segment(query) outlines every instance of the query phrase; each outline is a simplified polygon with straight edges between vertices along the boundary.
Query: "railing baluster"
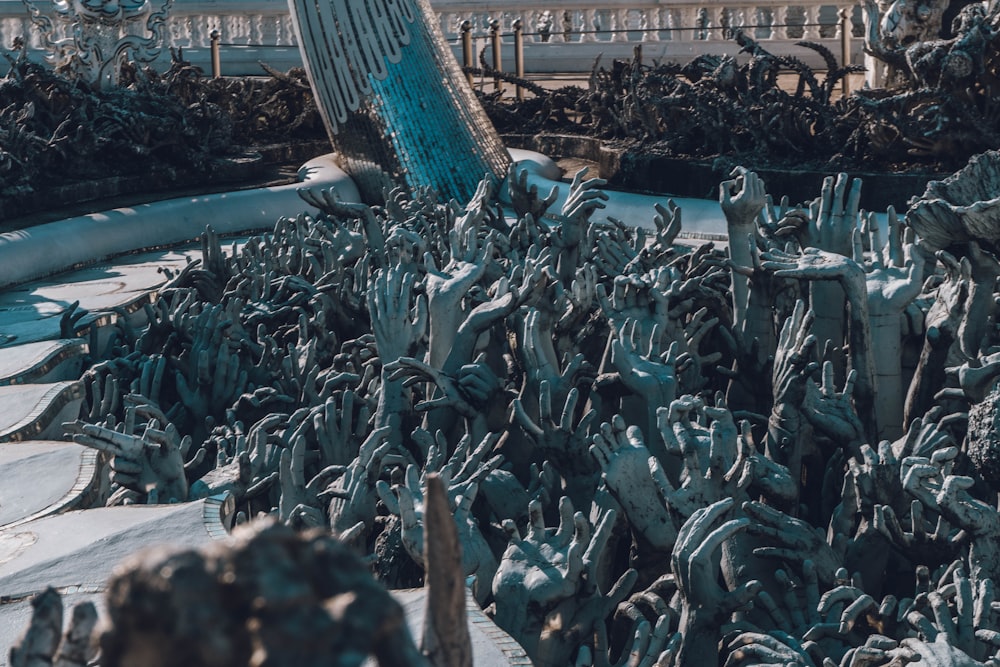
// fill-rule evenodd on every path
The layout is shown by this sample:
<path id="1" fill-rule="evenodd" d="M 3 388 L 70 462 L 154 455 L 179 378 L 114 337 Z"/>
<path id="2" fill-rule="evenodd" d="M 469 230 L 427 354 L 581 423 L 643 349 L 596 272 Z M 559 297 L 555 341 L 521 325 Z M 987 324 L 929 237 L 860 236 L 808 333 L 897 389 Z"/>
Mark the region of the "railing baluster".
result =
<path id="1" fill-rule="evenodd" d="M 679 41 L 695 41 L 698 37 L 698 32 L 696 29 L 699 24 L 699 9 L 696 7 L 683 7 L 678 10 L 679 22 L 678 27 L 680 28 L 678 32 Z"/>
<path id="2" fill-rule="evenodd" d="M 628 41 L 628 36 L 627 32 L 628 26 L 628 9 L 617 9 L 612 11 L 611 16 L 611 28 L 612 32 L 611 41 L 618 42 L 623 42 Z"/>
<path id="3" fill-rule="evenodd" d="M 754 7 L 754 21 L 759 26 L 756 32 L 756 39 L 761 40 L 769 40 L 774 38 L 774 29 L 773 24 L 775 24 L 773 7 Z"/>
<path id="4" fill-rule="evenodd" d="M 597 16 L 597 11 L 594 9 L 588 9 L 583 11 L 582 25 L 580 29 L 581 33 L 579 41 L 584 42 L 589 42 L 598 41 L 598 35 L 594 33 Z"/>
<path id="5" fill-rule="evenodd" d="M 660 31 L 664 25 L 662 20 L 665 9 L 659 7 L 641 10 L 641 20 L 640 27 L 643 31 L 641 39 L 647 42 L 653 42 L 660 41 Z"/>
<path id="6" fill-rule="evenodd" d="M 775 8 L 774 13 L 776 25 L 773 31 L 774 39 L 784 40 L 788 38 L 789 5 L 784 5 L 779 8 Z"/>
<path id="7" fill-rule="evenodd" d="M 818 39 L 821 35 L 817 24 L 819 19 L 819 6 L 815 5 L 805 6 L 805 23 L 803 31 L 803 40 L 810 40 Z"/>
<path id="8" fill-rule="evenodd" d="M 709 28 L 707 39 L 715 41 L 721 41 L 726 39 L 723 28 L 730 23 L 731 10 L 725 7 L 717 10 L 714 14 L 709 11 L 706 15 L 709 21 L 707 27 Z"/>

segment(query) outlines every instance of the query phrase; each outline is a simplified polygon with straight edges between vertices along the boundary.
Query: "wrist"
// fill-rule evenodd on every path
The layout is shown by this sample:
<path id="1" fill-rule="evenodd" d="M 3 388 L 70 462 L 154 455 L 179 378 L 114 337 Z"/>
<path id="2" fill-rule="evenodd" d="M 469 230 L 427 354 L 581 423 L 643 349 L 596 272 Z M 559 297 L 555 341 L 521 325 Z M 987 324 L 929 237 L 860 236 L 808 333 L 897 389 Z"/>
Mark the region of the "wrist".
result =
<path id="1" fill-rule="evenodd" d="M 677 664 L 701 664 L 705 665 L 716 664 L 719 660 L 719 652 L 718 648 L 720 628 L 720 622 L 718 610 L 701 607 L 690 608 L 686 603 L 682 611 L 678 629 L 682 639 Z"/>
<path id="2" fill-rule="evenodd" d="M 847 269 L 841 277 L 839 281 L 843 288 L 848 300 L 850 304 L 859 303 L 863 303 L 867 310 L 867 286 L 864 272 L 861 267 L 855 264 Z"/>
<path id="3" fill-rule="evenodd" d="M 756 222 L 756 215 L 749 216 L 736 213 L 726 213 L 725 215 L 728 229 L 733 230 L 737 230 L 745 234 L 755 230 Z"/>

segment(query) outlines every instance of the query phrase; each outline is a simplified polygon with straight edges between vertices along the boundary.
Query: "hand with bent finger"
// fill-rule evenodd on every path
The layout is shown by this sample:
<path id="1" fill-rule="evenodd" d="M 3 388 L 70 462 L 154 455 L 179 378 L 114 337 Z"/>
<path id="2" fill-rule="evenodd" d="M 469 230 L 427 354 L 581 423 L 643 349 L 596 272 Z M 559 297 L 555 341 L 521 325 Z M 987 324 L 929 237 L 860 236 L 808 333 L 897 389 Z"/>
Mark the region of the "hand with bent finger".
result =
<path id="1" fill-rule="evenodd" d="M 540 197 L 537 183 L 528 186 L 528 177 L 529 173 L 527 168 L 519 168 L 516 162 L 509 167 L 507 176 L 508 194 L 518 219 L 530 214 L 534 220 L 540 220 L 545 214 L 548 209 L 556 200 L 558 196 L 558 186 L 553 186 L 545 198 Z"/>
<path id="2" fill-rule="evenodd" d="M 940 634 L 935 641 L 926 641 L 911 637 L 906 638 L 901 641 L 899 647 L 885 652 L 890 661 L 888 664 L 908 664 L 914 667 L 983 667 L 984 663 L 975 660 L 956 647 L 950 644 L 945 634 Z"/>
<path id="3" fill-rule="evenodd" d="M 173 423 L 161 430 L 159 422 L 154 419 L 149 421 L 139 435 L 135 434 L 135 417 L 142 412 L 141 408 L 131 407 L 126 410 L 124 432 L 79 421 L 62 425 L 67 433 L 72 433 L 74 442 L 111 454 L 112 482 L 139 494 L 147 503 L 170 502 L 182 502 L 188 499 L 188 482 L 184 471 L 197 465 L 204 459 L 205 449 L 199 449 L 189 461 L 187 457 L 192 443 L 191 436 L 181 437 Z"/>
<path id="4" fill-rule="evenodd" d="M 498 567 L 498 563 L 481 532 L 477 521 L 471 514 L 471 507 L 476 498 L 479 487 L 476 481 L 452 485 L 448 493 L 449 504 L 458 530 L 458 538 L 461 545 L 463 575 L 476 577 L 472 593 L 480 604 L 484 604 L 491 593 L 491 583 Z M 406 470 L 405 483 L 390 488 L 386 482 L 379 480 L 377 488 L 380 497 L 390 511 L 401 518 L 402 544 L 412 559 L 426 569 L 424 529 L 426 474 L 420 475 L 415 465 L 409 465 Z"/>
<path id="5" fill-rule="evenodd" d="M 331 188 L 316 190 L 312 188 L 300 188 L 296 191 L 304 201 L 336 219 L 360 219 L 367 238 L 367 246 L 376 259 L 377 264 L 380 268 L 384 264 L 385 239 L 382 226 L 369 206 L 361 204 L 344 202 L 335 188 Z M 343 253 L 341 260 L 350 260 L 351 253 Z"/>
<path id="6" fill-rule="evenodd" d="M 773 546 L 759 547 L 754 550 L 755 555 L 767 558 L 778 558 L 787 562 L 800 563 L 807 559 L 812 561 L 818 581 L 824 586 L 832 586 L 836 580 L 835 573 L 841 568 L 841 560 L 839 556 L 827 542 L 824 533 L 803 520 L 788 515 L 778 510 L 758 502 L 748 502 L 743 504 L 743 509 L 752 521 L 747 529 L 749 533 L 769 541 Z"/>
<path id="7" fill-rule="evenodd" d="M 600 188 L 608 183 L 603 179 L 597 178 L 586 179 L 589 169 L 585 166 L 575 174 L 570 185 L 568 196 L 560 212 L 563 222 L 558 234 L 560 245 L 567 248 L 579 245 L 586 235 L 585 228 L 589 224 L 591 215 L 597 210 L 605 207 L 604 202 L 609 199 L 609 195 Z"/>
<path id="8" fill-rule="evenodd" d="M 580 392 L 575 387 L 570 390 L 561 411 L 554 411 L 549 380 L 543 380 L 540 384 L 537 422 L 529 415 L 520 398 L 515 398 L 512 404 L 514 418 L 534 444 L 539 458 L 551 463 L 559 472 L 566 484 L 566 493 L 574 503 L 583 506 L 590 502 L 595 485 L 598 467 L 589 453 L 590 441 L 590 428 L 598 413 L 592 408 L 577 420 L 577 414 Z"/>
<path id="9" fill-rule="evenodd" d="M 586 568 L 585 555 L 592 546 L 591 526 L 581 512 L 575 512 L 568 498 L 563 497 L 559 503 L 560 519 L 558 528 L 553 531 L 546 529 L 540 501 L 534 500 L 529 504 L 529 523 L 527 533 L 522 537 L 512 520 L 504 520 L 504 526 L 510 541 L 502 557 L 492 585 L 496 608 L 494 621 L 520 643 L 531 655 L 535 653 L 545 616 L 560 602 L 574 597 L 580 591 L 581 579 Z"/>
<path id="10" fill-rule="evenodd" d="M 870 625 L 880 628 L 882 634 L 893 635 L 899 618 L 897 598 L 887 595 L 880 604 L 856 584 L 856 578 L 848 581 L 846 568 L 841 568 L 836 576 L 839 584 L 824 593 L 815 606 L 818 618 L 802 636 L 807 641 L 821 643 L 832 657 L 838 657 L 845 652 L 845 647 L 861 645 Z"/>
<path id="11" fill-rule="evenodd" d="M 611 423 L 602 423 L 599 433 L 594 435 L 591 451 L 603 470 L 603 478 L 611 493 L 622 507 L 633 530 L 640 535 L 655 549 L 666 552 L 672 550 L 677 537 L 677 532 L 650 472 L 650 452 L 646 447 L 641 431 L 635 426 L 627 427 L 621 416 L 616 415 Z"/>
<path id="12" fill-rule="evenodd" d="M 718 351 L 702 353 L 701 348 L 702 342 L 720 321 L 718 317 L 707 317 L 708 309 L 704 307 L 694 312 L 688 321 L 684 323 L 683 330 L 680 336 L 672 335 L 673 340 L 679 344 L 679 349 L 685 351 L 677 356 L 679 388 L 683 393 L 697 393 L 706 387 L 709 381 L 706 371 L 714 369 L 715 365 L 722 357 L 722 353 Z"/>
<path id="13" fill-rule="evenodd" d="M 895 546 L 909 555 L 916 562 L 929 564 L 933 566 L 947 561 L 961 548 L 967 535 L 958 528 L 954 528 L 941 516 L 926 516 L 923 504 L 918 500 L 913 499 L 910 504 L 909 511 L 905 514 L 898 514 L 891 506 L 879 505 L 874 506 L 873 527 L 884 535 Z M 904 529 L 902 521 L 907 521 L 908 527 Z"/>
<path id="14" fill-rule="evenodd" d="M 730 180 L 723 181 L 720 185 L 719 201 L 726 219 L 731 238 L 742 238 L 756 229 L 757 220 L 767 203 L 766 189 L 764 183 L 757 174 L 742 167 L 736 167 L 730 174 Z"/>
<path id="15" fill-rule="evenodd" d="M 668 408 L 659 408 L 657 412 L 659 430 L 668 454 L 681 457 L 682 461 L 676 490 L 671 491 L 671 484 L 665 470 L 666 461 L 651 461 L 651 469 L 654 478 L 670 505 L 671 510 L 684 519 L 692 516 L 695 511 L 724 498 L 741 498 L 741 493 L 753 482 L 750 454 L 749 431 L 745 426 L 742 434 L 738 431 L 731 412 L 727 409 L 720 392 L 715 406 L 705 406 L 702 401 L 691 396 L 684 396 L 672 402 Z M 709 427 L 702 425 L 701 421 L 711 419 Z"/>
<path id="16" fill-rule="evenodd" d="M 765 203 L 758 220 L 758 228 L 763 236 L 773 243 L 782 243 L 790 236 L 802 237 L 800 230 L 806 230 L 810 223 L 810 211 L 800 206 L 796 207 L 791 206 L 789 196 L 782 195 L 777 208 L 771 195 L 765 195 Z"/>
<path id="17" fill-rule="evenodd" d="M 668 199 L 665 206 L 659 203 L 654 204 L 654 209 L 656 213 L 653 218 L 653 223 L 656 230 L 655 238 L 646 252 L 649 257 L 658 264 L 674 253 L 673 243 L 682 229 L 682 210 L 672 199 Z"/>
<path id="18" fill-rule="evenodd" d="M 971 264 L 967 258 L 958 259 L 944 251 L 937 251 L 936 256 L 944 270 L 944 276 L 936 276 L 928 280 L 928 286 L 933 286 L 933 302 L 926 313 L 924 343 L 916 370 L 907 395 L 903 419 L 911 420 L 926 413 L 932 406 L 940 389 L 946 384 L 946 368 L 959 366 L 970 360 L 962 350 L 959 340 L 959 330 L 964 320 L 972 315 L 969 310 L 969 296 L 973 286 Z"/>
<path id="19" fill-rule="evenodd" d="M 679 631 L 682 637 L 677 656 L 678 665 L 715 665 L 719 660 L 720 628 L 735 611 L 747 605 L 762 587 L 759 581 L 751 580 L 730 591 L 720 586 L 718 553 L 724 542 L 749 526 L 751 522 L 747 518 L 724 520 L 736 504 L 730 497 L 695 511 L 682 527 L 671 557 L 671 566 L 677 586 L 681 605 L 681 614 Z"/>
<path id="20" fill-rule="evenodd" d="M 580 264 L 581 246 L 589 231 L 590 219 L 595 211 L 606 207 L 604 203 L 610 197 L 600 188 L 606 184 L 605 180 L 599 178 L 585 179 L 588 169 L 583 168 L 574 175 L 567 198 L 560 213 L 560 226 L 554 233 L 553 242 L 559 249 L 556 265 L 558 278 L 565 285 L 569 284 Z"/>
<path id="21" fill-rule="evenodd" d="M 759 591 L 754 602 L 755 607 L 768 615 L 772 623 L 761 627 L 771 627 L 792 637 L 800 638 L 804 636 L 808 629 L 821 622 L 818 610 L 820 596 L 815 566 L 808 557 L 800 562 L 799 573 L 781 568 L 774 570 L 774 582 L 777 586 L 771 590 L 763 588 Z"/>
<path id="22" fill-rule="evenodd" d="M 725 667 L 742 667 L 772 665 L 786 667 L 815 667 L 813 660 L 797 641 L 785 634 L 777 632 L 770 634 L 748 631 L 740 634 L 727 643 L 728 656 L 725 662 Z"/>
<path id="23" fill-rule="evenodd" d="M 383 369 L 388 373 L 387 379 L 394 382 L 401 382 L 405 388 L 421 383 L 432 383 L 437 389 L 433 397 L 429 397 L 413 405 L 413 410 L 422 411 L 446 407 L 452 409 L 465 418 L 472 419 L 479 415 L 480 411 L 470 402 L 471 398 L 460 385 L 457 379 L 417 359 L 405 356 L 386 364 Z"/>
<path id="24" fill-rule="evenodd" d="M 238 422 L 232 427 L 217 428 L 210 437 L 219 451 L 219 465 L 199 479 L 199 498 L 226 492 L 232 493 L 238 504 L 250 502 L 266 493 L 279 478 L 281 448 L 276 445 L 268 445 L 269 430 L 280 422 L 281 415 L 273 414 L 253 425 L 247 433 L 243 433 L 243 424 Z M 270 510 L 272 505 L 268 504 L 263 510 Z"/>
<path id="25" fill-rule="evenodd" d="M 817 338 L 810 333 L 814 313 L 807 309 L 804 301 L 798 300 L 793 312 L 781 328 L 772 373 L 773 401 L 768 426 L 767 453 L 776 462 L 788 465 L 794 477 L 798 472 L 802 453 L 807 445 L 802 439 L 806 420 L 802 410 L 809 382 L 809 376 L 817 366 L 814 360 Z"/>
<path id="26" fill-rule="evenodd" d="M 906 621 L 922 640 L 929 642 L 943 642 L 969 657 L 982 659 L 996 651 L 989 645 L 997 640 L 995 631 L 983 627 L 992 615 L 993 595 L 992 580 L 984 579 L 975 587 L 966 573 L 962 560 L 954 560 L 938 579 L 937 588 L 917 595 L 905 616 Z"/>
<path id="27" fill-rule="evenodd" d="M 391 444 L 385 441 L 390 431 L 390 427 L 382 427 L 374 430 L 362 444 L 357 457 L 348 467 L 344 474 L 331 485 L 327 491 L 332 497 L 328 511 L 330 522 L 330 527 L 336 535 L 353 528 L 358 522 L 363 522 L 367 529 L 371 528 L 375 520 L 377 495 L 375 486 L 382 467 L 382 462 L 391 449 Z"/>
<path id="28" fill-rule="evenodd" d="M 836 280 L 843 289 L 849 306 L 848 341 L 850 353 L 850 368 L 856 371 L 854 403 L 867 434 L 873 437 L 878 431 L 874 350 L 872 346 L 871 321 L 869 314 L 866 277 L 865 271 L 858 263 L 847 257 L 813 248 L 809 248 L 799 255 L 791 255 L 775 250 L 764 253 L 763 269 L 773 271 L 776 276 L 817 281 Z"/>
<path id="29" fill-rule="evenodd" d="M 1000 577 L 1000 515 L 995 506 L 985 503 L 968 492 L 974 485 L 973 478 L 951 474 L 951 469 L 958 452 L 955 447 L 938 450 L 931 458 L 909 457 L 902 462 L 900 474 L 903 482 L 903 488 L 923 504 L 926 510 L 939 513 L 950 523 L 966 532 L 970 541 L 968 559 L 972 576 L 977 581 L 986 577 L 996 580 Z"/>
<path id="30" fill-rule="evenodd" d="M 597 525 L 583 556 L 584 572 L 577 590 L 573 596 L 557 603 L 546 615 L 542 632 L 537 645 L 531 656 L 535 664 L 541 667 L 561 667 L 570 663 L 571 657 L 581 643 L 591 637 L 595 637 L 595 647 L 602 656 L 607 642 L 602 635 L 605 631 L 605 621 L 630 592 L 637 580 L 637 572 L 632 569 L 627 570 L 604 592 L 599 584 L 598 564 L 603 561 L 608 542 L 615 520 L 615 511 L 607 510 L 596 519 Z"/>

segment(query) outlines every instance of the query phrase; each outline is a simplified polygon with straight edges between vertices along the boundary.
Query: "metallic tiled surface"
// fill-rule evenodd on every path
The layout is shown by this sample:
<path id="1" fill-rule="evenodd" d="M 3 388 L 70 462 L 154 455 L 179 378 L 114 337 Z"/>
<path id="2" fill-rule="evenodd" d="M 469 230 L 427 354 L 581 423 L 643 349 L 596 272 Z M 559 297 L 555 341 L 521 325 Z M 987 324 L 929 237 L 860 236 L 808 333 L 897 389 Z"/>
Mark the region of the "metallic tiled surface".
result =
<path id="1" fill-rule="evenodd" d="M 346 58 L 337 45 L 348 40 L 334 39 L 321 44 L 314 39 L 300 42 L 310 79 L 332 140 L 345 170 L 352 175 L 366 201 L 381 201 L 383 189 L 400 183 L 411 188 L 430 186 L 445 196 L 464 203 L 470 199 L 485 174 L 499 180 L 504 175 L 510 160 L 502 141 L 490 123 L 445 43 L 428 0 L 414 0 L 413 21 L 397 62 L 387 56 L 382 71 L 363 71 L 364 64 L 350 62 L 356 76 L 365 76 L 367 85 L 361 87 L 341 86 L 342 95 L 362 94 L 356 109 L 344 117 L 343 110 L 353 106 L 329 89 L 343 79 L 329 73 Z M 296 12 L 299 21 L 325 19 L 323 28 L 327 33 L 350 26 L 357 33 L 358 4 L 375 13 L 385 0 L 361 0 L 351 8 L 352 17 L 345 17 L 346 5 L 338 0 L 288 0 L 293 10 L 299 3 L 309 10 Z M 315 31 L 315 26 L 299 25 L 300 35 Z"/>

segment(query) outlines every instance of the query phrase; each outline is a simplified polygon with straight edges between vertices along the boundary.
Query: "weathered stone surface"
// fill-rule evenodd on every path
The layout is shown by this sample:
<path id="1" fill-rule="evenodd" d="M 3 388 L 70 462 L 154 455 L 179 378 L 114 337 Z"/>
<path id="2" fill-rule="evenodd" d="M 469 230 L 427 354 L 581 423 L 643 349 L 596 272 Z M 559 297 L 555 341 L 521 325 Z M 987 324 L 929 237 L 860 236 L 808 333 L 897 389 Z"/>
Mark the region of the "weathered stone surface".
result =
<path id="1" fill-rule="evenodd" d="M 25 520 L 74 508 L 94 491 L 97 481 L 97 452 L 72 443 L 53 441 L 27 441 L 14 444 L 0 445 L 0 479 L 5 480 L 0 486 L 0 529 Z"/>
<path id="2" fill-rule="evenodd" d="M 931 181 L 922 196 L 911 205 L 906 217 L 908 223 L 913 226 L 924 243 L 933 250 L 943 249 L 952 244 L 975 240 L 994 245 L 1000 240 L 1000 151 L 989 151 L 973 157 L 966 167 L 942 181 Z"/>

